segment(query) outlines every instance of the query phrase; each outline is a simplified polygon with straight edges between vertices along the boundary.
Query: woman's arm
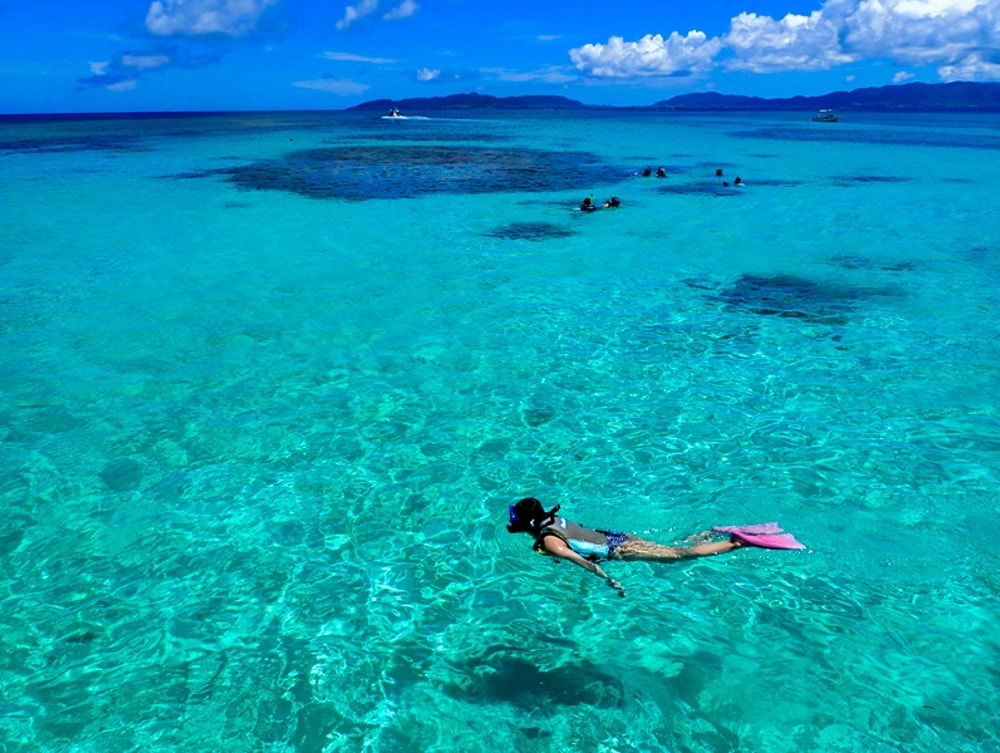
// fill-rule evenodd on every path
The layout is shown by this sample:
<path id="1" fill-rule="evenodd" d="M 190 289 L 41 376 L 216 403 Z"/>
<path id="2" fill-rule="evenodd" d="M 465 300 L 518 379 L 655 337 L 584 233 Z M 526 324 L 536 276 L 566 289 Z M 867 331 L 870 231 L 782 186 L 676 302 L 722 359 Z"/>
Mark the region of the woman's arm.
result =
<path id="1" fill-rule="evenodd" d="M 607 581 L 608 585 L 618 591 L 620 596 L 626 596 L 625 588 L 616 580 L 607 575 L 597 563 L 584 558 L 574 551 L 558 536 L 550 535 L 542 538 L 541 545 L 549 553 L 557 557 L 566 559 L 591 572 Z"/>

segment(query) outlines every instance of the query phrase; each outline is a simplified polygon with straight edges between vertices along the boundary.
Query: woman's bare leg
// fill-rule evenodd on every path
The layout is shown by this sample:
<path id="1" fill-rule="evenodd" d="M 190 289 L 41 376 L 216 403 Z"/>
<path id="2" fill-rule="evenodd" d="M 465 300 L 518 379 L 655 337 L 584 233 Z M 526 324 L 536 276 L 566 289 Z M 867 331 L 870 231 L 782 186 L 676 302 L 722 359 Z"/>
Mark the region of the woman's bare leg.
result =
<path id="1" fill-rule="evenodd" d="M 696 533 L 684 538 L 683 541 L 684 545 L 695 545 L 705 543 L 713 542 L 719 537 L 718 533 L 711 530 L 707 530 Z"/>
<path id="2" fill-rule="evenodd" d="M 623 560 L 662 561 L 674 561 L 715 555 L 729 552 L 741 547 L 740 543 L 732 541 L 725 541 L 700 544 L 692 546 L 666 546 L 641 539 L 634 538 L 624 542 L 615 550 L 613 558 Z"/>

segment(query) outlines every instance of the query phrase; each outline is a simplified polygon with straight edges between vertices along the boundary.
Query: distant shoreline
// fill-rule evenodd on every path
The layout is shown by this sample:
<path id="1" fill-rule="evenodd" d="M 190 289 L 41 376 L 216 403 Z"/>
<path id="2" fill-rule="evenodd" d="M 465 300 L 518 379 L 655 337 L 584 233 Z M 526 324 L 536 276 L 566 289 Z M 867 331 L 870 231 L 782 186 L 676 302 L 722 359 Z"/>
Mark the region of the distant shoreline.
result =
<path id="1" fill-rule="evenodd" d="M 683 94 L 645 106 L 596 106 L 557 96 L 521 96 L 500 98 L 476 93 L 460 94 L 441 97 L 394 100 L 382 99 L 366 102 L 347 109 L 347 111 L 387 111 L 393 107 L 403 111 L 462 110 L 483 109 L 528 110 L 676 111 L 803 111 L 828 108 L 849 111 L 978 111 L 989 112 L 1000 111 L 1000 83 L 953 82 L 948 84 L 908 84 L 835 92 L 813 97 L 800 96 L 776 99 L 722 94 L 715 92 Z"/>
<path id="2" fill-rule="evenodd" d="M 908 84 L 840 91 L 812 97 L 766 98 L 705 92 L 680 95 L 648 105 L 592 105 L 560 96 L 534 95 L 499 97 L 476 93 L 458 94 L 431 98 L 377 99 L 346 108 L 328 108 L 281 110 L 155 111 L 94 113 L 90 112 L 0 113 L 0 123 L 66 120 L 106 119 L 183 118 L 215 116 L 388 112 L 393 106 L 404 114 L 418 112 L 511 111 L 646 112 L 670 113 L 723 112 L 797 112 L 830 108 L 846 112 L 1000 113 L 1000 83 L 953 82 L 946 84 Z"/>

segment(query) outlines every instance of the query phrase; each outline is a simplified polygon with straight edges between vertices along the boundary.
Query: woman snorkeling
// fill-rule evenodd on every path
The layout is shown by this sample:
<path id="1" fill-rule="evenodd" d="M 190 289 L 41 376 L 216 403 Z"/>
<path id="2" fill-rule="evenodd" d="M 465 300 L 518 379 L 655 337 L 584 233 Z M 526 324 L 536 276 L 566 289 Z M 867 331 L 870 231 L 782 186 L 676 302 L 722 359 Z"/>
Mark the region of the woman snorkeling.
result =
<path id="1" fill-rule="evenodd" d="M 527 497 L 510 506 L 507 530 L 511 533 L 529 533 L 534 539 L 534 551 L 568 560 L 603 579 L 623 597 L 627 594 L 620 582 L 610 576 L 598 565 L 599 561 L 621 560 L 628 561 L 676 561 L 726 553 L 745 546 L 779 549 L 801 549 L 806 548 L 774 523 L 740 527 L 714 527 L 712 531 L 690 537 L 695 540 L 703 540 L 717 534 L 728 534 L 728 540 L 697 543 L 687 546 L 666 546 L 622 532 L 603 530 L 591 530 L 557 515 L 560 505 L 546 511 L 538 499 Z"/>

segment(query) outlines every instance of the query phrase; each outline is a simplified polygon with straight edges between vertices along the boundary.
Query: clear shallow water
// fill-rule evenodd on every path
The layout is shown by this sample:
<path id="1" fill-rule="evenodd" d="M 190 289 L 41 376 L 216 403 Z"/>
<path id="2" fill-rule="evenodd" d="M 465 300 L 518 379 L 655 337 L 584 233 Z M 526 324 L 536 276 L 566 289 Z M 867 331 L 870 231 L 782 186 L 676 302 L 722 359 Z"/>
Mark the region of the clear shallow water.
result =
<path id="1" fill-rule="evenodd" d="M 997 558 L 991 535 L 998 511 L 1000 349 L 995 336 L 1000 264 L 992 174 L 1000 136 L 995 117 L 879 116 L 819 126 L 798 115 L 508 115 L 397 122 L 334 114 L 3 124 L 0 222 L 0 505 L 1 735 L 7 750 L 432 751 L 483 750 L 712 751 L 984 751 L 998 748 Z M 631 592 L 624 601 L 586 573 L 538 557 L 503 529 L 507 503 L 531 493 L 587 525 L 622 528 L 666 542 L 711 525 L 778 520 L 810 546 L 808 553 L 753 551 L 677 566 L 609 565 Z M 586 195 L 622 197 L 622 209 L 585 215 L 573 210 Z M 718 166 L 748 186 L 727 192 L 713 175 Z M 488 172 L 490 193 L 464 193 L 477 171 Z M 647 164 L 668 167 L 666 180 L 634 176 Z M 524 150 L 557 175 L 532 173 Z"/>

